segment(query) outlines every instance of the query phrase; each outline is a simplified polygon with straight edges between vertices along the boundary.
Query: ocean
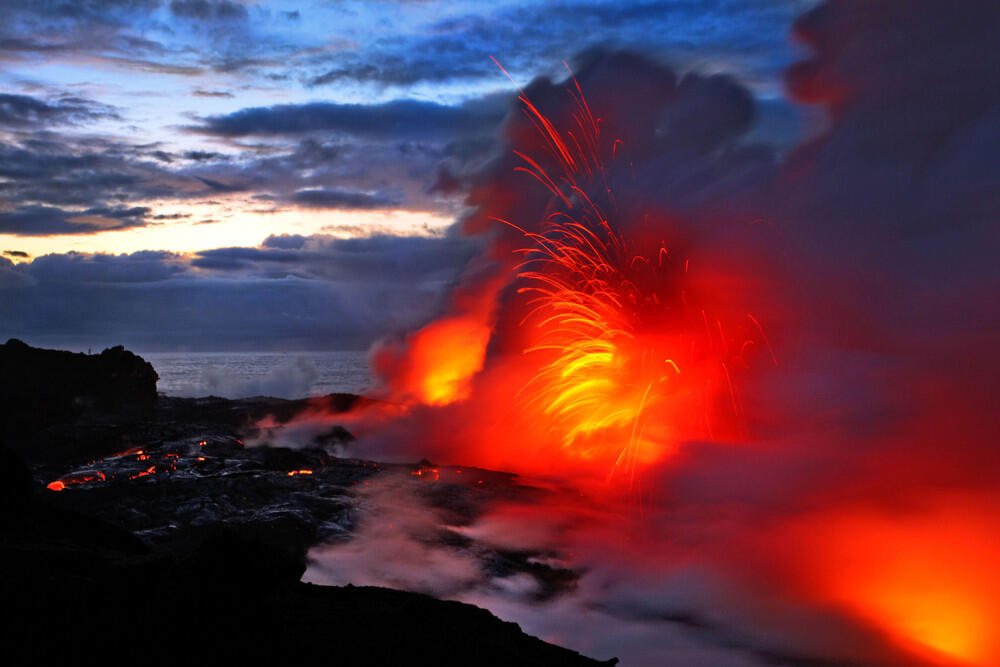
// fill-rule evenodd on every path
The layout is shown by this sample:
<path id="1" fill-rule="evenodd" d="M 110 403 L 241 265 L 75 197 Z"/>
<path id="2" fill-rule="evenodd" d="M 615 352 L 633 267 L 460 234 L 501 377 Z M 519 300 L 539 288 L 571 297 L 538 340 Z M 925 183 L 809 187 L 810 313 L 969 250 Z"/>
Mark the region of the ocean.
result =
<path id="1" fill-rule="evenodd" d="M 229 398 L 242 398 L 254 396 L 268 396 L 291 399 L 338 392 L 361 393 L 374 385 L 367 351 L 327 351 L 322 352 L 199 353 L 195 352 L 169 353 L 142 353 L 142 357 L 151 363 L 159 376 L 158 391 L 171 396 L 198 397 L 211 395 Z"/>

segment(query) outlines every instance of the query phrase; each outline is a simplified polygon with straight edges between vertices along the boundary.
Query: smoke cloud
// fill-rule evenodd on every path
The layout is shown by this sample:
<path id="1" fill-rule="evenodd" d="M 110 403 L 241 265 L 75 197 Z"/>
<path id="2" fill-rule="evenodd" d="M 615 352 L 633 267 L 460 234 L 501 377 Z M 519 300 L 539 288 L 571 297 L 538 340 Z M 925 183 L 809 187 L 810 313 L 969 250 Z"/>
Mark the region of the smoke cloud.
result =
<path id="1" fill-rule="evenodd" d="M 1000 636 L 989 621 L 1000 615 L 996 543 L 1000 459 L 996 455 L 995 385 L 1000 363 L 992 333 L 1000 322 L 997 217 L 1000 161 L 995 149 L 1000 123 L 999 10 L 992 2 L 827 0 L 801 18 L 794 31 L 812 53 L 788 72 L 789 92 L 799 103 L 821 105 L 829 117 L 826 131 L 783 157 L 749 139 L 755 105 L 743 86 L 726 76 L 679 75 L 663 65 L 626 53 L 589 53 L 574 65 L 575 79 L 533 81 L 523 92 L 540 114 L 513 109 L 502 128 L 510 150 L 479 171 L 456 175 L 471 208 L 462 228 L 490 240 L 484 252 L 468 265 L 443 317 L 423 329 L 383 343 L 374 356 L 397 416 L 354 414 L 356 456 L 499 468 L 524 474 L 520 486 L 546 490 L 546 494 L 499 498 L 458 528 L 396 487 L 376 499 L 389 511 L 351 543 L 317 551 L 311 576 L 321 580 L 354 580 L 417 588 L 482 604 L 541 636 L 605 658 L 616 654 L 630 664 L 993 665 L 1000 659 Z M 517 277 L 518 250 L 563 203 L 539 173 L 559 173 L 555 143 L 539 142 L 539 116 L 561 129 L 581 126 L 576 82 L 602 127 L 620 139 L 601 179 L 613 193 L 614 215 L 624 238 L 685 258 L 683 283 L 743 349 L 720 403 L 732 402 L 740 427 L 700 434 L 659 404 L 649 419 L 681 435 L 625 477 L 570 457 L 531 419 L 531 407 L 517 390 L 528 384 L 525 280 Z M 478 544 L 559 560 L 579 578 L 573 588 L 541 601 L 531 579 L 495 576 L 470 559 L 471 543 L 427 540 L 444 527 Z M 424 566 L 379 568 L 397 552 Z M 380 528 L 394 515 L 406 526 L 403 539 Z M 442 345 L 440 337 L 458 322 L 460 344 Z M 512 151 L 530 154 L 539 169 L 530 169 Z M 387 554 L 378 564 L 361 558 L 362 552 Z"/>

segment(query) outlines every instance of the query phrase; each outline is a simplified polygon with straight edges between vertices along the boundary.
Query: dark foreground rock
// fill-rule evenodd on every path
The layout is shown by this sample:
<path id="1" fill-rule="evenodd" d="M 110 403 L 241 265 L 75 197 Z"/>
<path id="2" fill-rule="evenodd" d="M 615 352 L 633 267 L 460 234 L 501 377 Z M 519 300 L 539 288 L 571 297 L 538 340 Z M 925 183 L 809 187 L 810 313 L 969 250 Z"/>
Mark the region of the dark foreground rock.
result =
<path id="1" fill-rule="evenodd" d="M 519 628 L 473 606 L 388 589 L 314 586 L 298 581 L 305 567 L 304 553 L 260 541 L 256 536 L 219 528 L 153 548 L 111 525 L 22 497 L 6 507 L 0 534 L 0 584 L 6 612 L 2 633 L 6 664 L 54 664 L 87 659 L 99 664 L 171 664 L 183 661 L 205 664 L 209 660 L 249 660 L 253 664 L 302 664 L 317 661 L 354 665 L 597 665 L 594 661 L 521 633 Z"/>
<path id="2" fill-rule="evenodd" d="M 307 548 L 321 541 L 350 540 L 358 505 L 353 489 L 387 474 L 408 479 L 432 505 L 450 514 L 450 526 L 473 520 L 482 504 L 511 493 L 531 493 L 505 474 L 474 469 L 438 468 L 429 463 L 396 466 L 337 457 L 339 447 L 353 436 L 333 425 L 302 449 L 247 447 L 244 441 L 266 415 L 274 423 L 289 421 L 306 409 L 335 413 L 354 406 L 359 398 L 340 394 L 306 401 L 159 398 L 150 412 L 139 402 L 110 407 L 101 400 L 60 402 L 51 413 L 38 398 L 50 390 L 43 388 L 29 401 L 39 412 L 0 433 L 0 440 L 16 435 L 17 448 L 0 445 L 0 591 L 7 615 L 0 623 L 0 642 L 7 664 L 50 664 L 82 660 L 116 664 L 228 661 L 285 664 L 321 661 L 347 665 L 595 665 L 600 663 L 544 642 L 474 606 L 389 589 L 315 586 L 301 582 Z M 575 574 L 538 565 L 530 553 L 495 553 L 458 536 L 441 534 L 441 541 L 480 555 L 484 566 L 505 574 L 525 571 L 538 579 L 544 597 L 575 586 Z M 125 363 L 141 376 L 142 361 Z M 392 558 L 392 554 L 372 554 L 372 558 Z M 80 360 L 66 357 L 75 369 Z"/>
<path id="3" fill-rule="evenodd" d="M 34 348 L 14 338 L 0 346 L 0 403 L 10 415 L 5 428 L 31 430 L 54 420 L 63 421 L 89 414 L 147 416 L 155 409 L 157 376 L 151 364 L 120 346 L 107 349 L 95 355 Z"/>

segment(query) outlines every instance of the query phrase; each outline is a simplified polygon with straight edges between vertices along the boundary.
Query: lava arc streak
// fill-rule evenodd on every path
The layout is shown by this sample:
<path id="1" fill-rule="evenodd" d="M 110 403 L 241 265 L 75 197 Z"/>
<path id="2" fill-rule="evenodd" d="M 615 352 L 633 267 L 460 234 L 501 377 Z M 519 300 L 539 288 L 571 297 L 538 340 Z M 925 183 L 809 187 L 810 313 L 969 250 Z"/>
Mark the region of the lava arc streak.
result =
<path id="1" fill-rule="evenodd" d="M 566 455 L 634 474 L 637 465 L 661 459 L 679 439 L 713 435 L 713 423 L 739 424 L 741 408 L 730 366 L 743 363 L 742 354 L 755 339 L 730 337 L 720 319 L 709 317 L 687 285 L 689 261 L 673 254 L 664 239 L 655 239 L 650 221 L 614 220 L 619 212 L 602 155 L 610 153 L 612 161 L 620 140 L 608 143 L 577 81 L 567 91 L 576 105 L 570 129 L 562 133 L 522 92 L 519 98 L 526 116 L 541 137 L 545 155 L 537 158 L 515 149 L 522 164 L 514 169 L 530 175 L 551 193 L 550 211 L 533 232 L 501 218 L 491 218 L 522 234 L 528 245 L 517 250 L 523 259 L 513 270 L 524 313 L 521 324 L 526 333 L 525 362 L 538 366 L 532 378 L 516 393 L 533 418 L 532 431 L 553 433 Z M 715 413 L 718 393 L 725 391 L 727 414 L 720 420 Z M 553 162 L 561 173 L 553 176 L 541 164 Z"/>
<path id="2" fill-rule="evenodd" d="M 518 189 L 497 199 L 522 202 L 500 215 L 495 199 L 470 197 L 497 233 L 487 257 L 506 267 L 484 279 L 481 275 L 453 290 L 451 311 L 400 341 L 380 346 L 373 361 L 394 402 L 406 406 L 459 406 L 464 416 L 448 423 L 463 425 L 463 461 L 476 450 L 479 464 L 550 470 L 565 463 L 587 475 L 620 474 L 632 481 L 638 467 L 664 459 L 680 441 L 698 438 L 742 438 L 743 420 L 738 376 L 771 348 L 758 321 L 744 309 L 732 307 L 733 295 L 719 295 L 711 274 L 685 254 L 681 239 L 663 212 L 633 213 L 643 202 L 622 206 L 612 186 L 630 172 L 622 139 L 609 139 L 577 80 L 570 75 L 566 92 L 572 111 L 551 121 L 522 90 L 519 99 L 525 119 L 512 134 L 515 177 L 523 175 L 528 187 L 542 188 L 544 208 L 538 209 L 538 197 Z M 446 437 L 453 442 L 459 437 L 453 428 Z"/>

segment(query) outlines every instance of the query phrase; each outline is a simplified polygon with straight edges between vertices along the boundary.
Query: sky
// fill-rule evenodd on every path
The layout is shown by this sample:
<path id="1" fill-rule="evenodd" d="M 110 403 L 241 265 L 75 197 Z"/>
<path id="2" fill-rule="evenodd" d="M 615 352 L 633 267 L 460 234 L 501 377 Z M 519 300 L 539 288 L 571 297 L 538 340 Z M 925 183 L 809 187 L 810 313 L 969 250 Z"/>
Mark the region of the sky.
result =
<path id="1" fill-rule="evenodd" d="M 447 286 L 475 250 L 475 239 L 460 239 L 452 225 L 466 213 L 462 178 L 497 156 L 497 136 L 517 88 L 541 76 L 560 78 L 598 52 L 624 48 L 686 72 L 731 75 L 749 89 L 758 104 L 748 139 L 786 150 L 821 125 L 823 116 L 786 98 L 782 73 L 803 51 L 788 34 L 793 20 L 813 3 L 802 0 L 665 0 L 650 2 L 242 2 L 235 0 L 4 0 L 0 10 L 0 289 L 5 289 L 3 337 L 78 349 L 122 343 L 148 350 L 309 349 L 364 347 L 383 334 L 410 328 L 433 315 Z"/>

